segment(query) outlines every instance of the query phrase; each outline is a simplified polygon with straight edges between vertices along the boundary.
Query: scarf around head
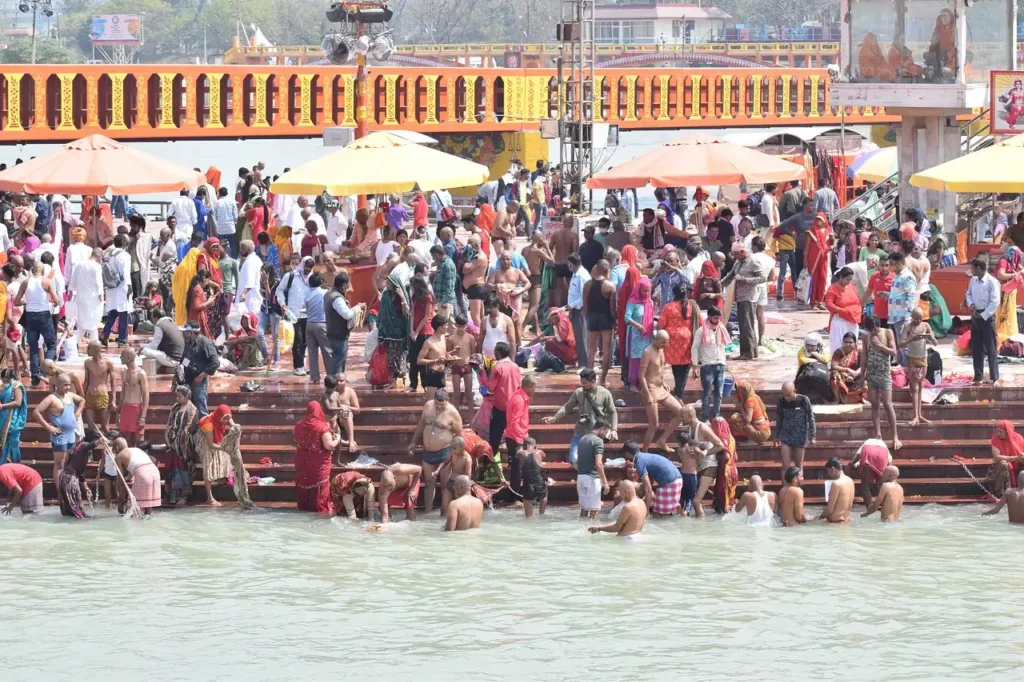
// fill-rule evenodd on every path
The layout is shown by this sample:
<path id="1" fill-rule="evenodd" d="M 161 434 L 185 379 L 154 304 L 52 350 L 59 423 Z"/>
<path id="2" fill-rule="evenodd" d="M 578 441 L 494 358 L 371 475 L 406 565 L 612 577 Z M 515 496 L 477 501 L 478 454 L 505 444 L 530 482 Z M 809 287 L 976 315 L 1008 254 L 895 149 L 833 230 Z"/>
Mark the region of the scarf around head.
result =
<path id="1" fill-rule="evenodd" d="M 649 278 L 642 277 L 639 282 L 632 292 L 627 302 L 643 306 L 643 311 L 642 324 L 644 336 L 651 336 L 653 332 L 654 321 L 653 317 L 654 313 L 654 305 L 651 296 L 652 284 Z"/>

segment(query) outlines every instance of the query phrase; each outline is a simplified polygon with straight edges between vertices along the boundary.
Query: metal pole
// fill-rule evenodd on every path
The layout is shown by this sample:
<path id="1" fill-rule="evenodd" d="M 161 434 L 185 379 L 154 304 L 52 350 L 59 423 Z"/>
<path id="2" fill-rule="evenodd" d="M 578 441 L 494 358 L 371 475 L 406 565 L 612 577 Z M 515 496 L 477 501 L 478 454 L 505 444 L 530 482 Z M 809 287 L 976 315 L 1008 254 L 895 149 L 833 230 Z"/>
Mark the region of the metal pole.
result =
<path id="1" fill-rule="evenodd" d="M 33 8 L 32 34 L 31 47 L 31 64 L 36 65 L 36 30 L 37 22 L 38 2 L 37 0 L 33 0 L 32 6 Z"/>
<path id="2" fill-rule="evenodd" d="M 367 90 L 366 67 L 366 54 L 358 54 L 357 59 L 356 86 L 356 102 L 355 119 L 356 125 L 355 138 L 360 139 L 366 135 L 366 109 L 368 97 Z M 367 195 L 360 194 L 357 199 L 357 208 L 365 208 L 367 204 Z M 365 25 L 360 22 L 357 26 L 357 40 L 365 34 Z"/>

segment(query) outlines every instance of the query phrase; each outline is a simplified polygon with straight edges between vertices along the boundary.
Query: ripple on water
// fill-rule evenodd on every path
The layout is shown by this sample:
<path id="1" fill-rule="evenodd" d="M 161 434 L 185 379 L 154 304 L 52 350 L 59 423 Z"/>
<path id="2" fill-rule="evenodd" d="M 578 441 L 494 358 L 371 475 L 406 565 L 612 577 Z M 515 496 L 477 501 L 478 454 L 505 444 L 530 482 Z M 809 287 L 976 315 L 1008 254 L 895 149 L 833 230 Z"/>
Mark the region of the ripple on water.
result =
<path id="1" fill-rule="evenodd" d="M 513 511 L 488 512 L 483 529 L 465 534 L 444 534 L 438 516 L 368 532 L 367 525 L 294 513 L 185 510 L 134 523 L 106 513 L 85 523 L 61 519 L 54 509 L 37 518 L 0 519 L 0 575 L 4 576 L 0 659 L 23 663 L 17 679 L 50 680 L 65 674 L 84 682 L 142 675 L 145 680 L 313 680 L 353 669 L 354 655 L 374 663 L 359 675 L 365 680 L 601 680 L 742 679 L 740 667 L 763 679 L 1003 679 L 1020 672 L 1023 599 L 1013 579 L 1024 559 L 1020 529 L 979 515 L 980 507 L 908 507 L 904 521 L 893 525 L 856 517 L 845 527 L 812 524 L 794 529 L 748 527 L 732 518 L 651 521 L 641 541 L 624 542 L 607 535 L 591 536 L 573 510 L 559 509 L 529 521 Z"/>

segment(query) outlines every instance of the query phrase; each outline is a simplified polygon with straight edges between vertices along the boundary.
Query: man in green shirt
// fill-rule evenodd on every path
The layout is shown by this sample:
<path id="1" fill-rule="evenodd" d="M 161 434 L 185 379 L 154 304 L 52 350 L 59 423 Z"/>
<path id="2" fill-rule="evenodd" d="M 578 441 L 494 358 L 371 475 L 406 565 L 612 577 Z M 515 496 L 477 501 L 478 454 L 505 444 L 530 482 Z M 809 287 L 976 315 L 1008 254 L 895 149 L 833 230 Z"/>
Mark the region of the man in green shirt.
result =
<path id="1" fill-rule="evenodd" d="M 576 424 L 569 452 L 569 462 L 575 465 L 580 439 L 592 431 L 594 422 L 601 421 L 608 425 L 608 431 L 604 440 L 613 441 L 617 440 L 617 412 L 611 392 L 598 384 L 596 370 L 589 368 L 585 368 L 579 372 L 581 386 L 572 394 L 567 402 L 552 416 L 543 418 L 544 424 L 550 424 L 562 418 L 568 413 L 577 412 Z"/>

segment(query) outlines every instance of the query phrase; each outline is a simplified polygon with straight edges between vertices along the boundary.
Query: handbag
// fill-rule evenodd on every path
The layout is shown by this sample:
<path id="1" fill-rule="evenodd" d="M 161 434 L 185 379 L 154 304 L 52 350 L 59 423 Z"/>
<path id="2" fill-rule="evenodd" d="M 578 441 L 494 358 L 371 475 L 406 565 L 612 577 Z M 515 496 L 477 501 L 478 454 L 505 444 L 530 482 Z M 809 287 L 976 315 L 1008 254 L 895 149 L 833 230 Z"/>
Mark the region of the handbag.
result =
<path id="1" fill-rule="evenodd" d="M 804 304 L 808 304 L 810 300 L 812 288 L 812 280 L 809 274 L 808 270 L 804 269 L 798 278 L 796 288 L 796 299 Z"/>

